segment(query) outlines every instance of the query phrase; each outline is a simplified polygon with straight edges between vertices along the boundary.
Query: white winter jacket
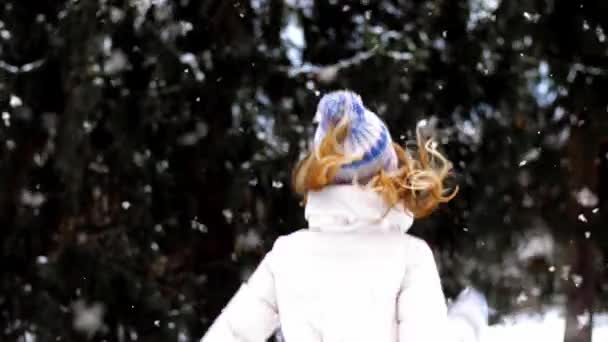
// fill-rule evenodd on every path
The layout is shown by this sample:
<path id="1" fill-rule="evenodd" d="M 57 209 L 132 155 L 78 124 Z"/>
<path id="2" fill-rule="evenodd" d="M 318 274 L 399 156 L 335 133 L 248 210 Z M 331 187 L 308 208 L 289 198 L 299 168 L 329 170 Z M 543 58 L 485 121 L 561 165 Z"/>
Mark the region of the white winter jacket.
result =
<path id="1" fill-rule="evenodd" d="M 266 341 L 280 327 L 286 342 L 320 342 L 473 341 L 484 320 L 480 315 L 458 315 L 449 320 L 444 297 L 432 252 L 424 241 L 405 233 L 413 221 L 412 215 L 401 207 L 389 208 L 378 194 L 358 186 L 348 185 L 335 185 L 308 194 L 305 216 L 310 227 L 279 238 L 246 283 L 237 292 L 200 342 L 230 342 L 235 341 L 258 342 Z"/>

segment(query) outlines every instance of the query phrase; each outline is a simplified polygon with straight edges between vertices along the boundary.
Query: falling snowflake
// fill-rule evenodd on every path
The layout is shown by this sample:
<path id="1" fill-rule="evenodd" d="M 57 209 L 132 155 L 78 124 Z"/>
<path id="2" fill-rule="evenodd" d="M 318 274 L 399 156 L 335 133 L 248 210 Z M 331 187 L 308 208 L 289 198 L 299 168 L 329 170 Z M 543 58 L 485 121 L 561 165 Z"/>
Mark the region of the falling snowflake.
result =
<path id="1" fill-rule="evenodd" d="M 87 305 L 84 300 L 78 300 L 72 304 L 73 316 L 73 329 L 86 335 L 90 338 L 103 327 L 103 318 L 105 311 L 104 305 L 98 302 L 92 303 L 91 305 Z"/>
<path id="2" fill-rule="evenodd" d="M 191 228 L 194 230 L 196 230 L 202 233 L 206 233 L 208 230 L 207 226 L 204 224 L 198 221 L 197 218 L 194 218 L 191 222 Z"/>
<path id="3" fill-rule="evenodd" d="M 587 223 L 588 221 L 586 217 L 582 212 L 581 214 L 579 214 L 577 218 L 578 218 L 578 220 L 584 223 Z"/>
<path id="4" fill-rule="evenodd" d="M 9 102 L 9 105 L 14 108 L 14 107 L 18 107 L 23 105 L 23 101 L 17 96 L 13 94 L 11 94 Z"/>
<path id="5" fill-rule="evenodd" d="M 251 229 L 246 232 L 237 236 L 235 243 L 235 250 L 238 252 L 244 252 L 256 250 L 262 246 L 263 241 L 260 234 Z"/>
<path id="6" fill-rule="evenodd" d="M 36 208 L 42 205 L 46 200 L 46 199 L 45 195 L 40 192 L 32 192 L 28 190 L 23 190 L 21 196 L 21 203 L 27 206 L 34 208 Z"/>
<path id="7" fill-rule="evenodd" d="M 525 292 L 521 292 L 516 299 L 517 304 L 521 304 L 526 302 L 528 299 L 528 297 L 526 293 Z"/>
<path id="8" fill-rule="evenodd" d="M 597 196 L 590 190 L 586 187 L 583 187 L 583 188 L 576 192 L 575 195 L 577 202 L 583 206 L 584 207 L 593 207 L 597 205 L 599 200 Z"/>
<path id="9" fill-rule="evenodd" d="M 225 209 L 221 211 L 227 223 L 231 223 L 233 218 L 233 214 L 231 210 L 229 209 Z"/>
<path id="10" fill-rule="evenodd" d="M 576 287 L 580 287 L 581 284 L 582 286 L 583 281 L 583 277 L 580 275 L 576 274 L 572 274 L 571 277 L 571 278 L 573 282 Z"/>
<path id="11" fill-rule="evenodd" d="M 523 15 L 526 20 L 533 23 L 537 23 L 539 20 L 541 16 L 541 15 L 537 13 L 523 12 Z"/>

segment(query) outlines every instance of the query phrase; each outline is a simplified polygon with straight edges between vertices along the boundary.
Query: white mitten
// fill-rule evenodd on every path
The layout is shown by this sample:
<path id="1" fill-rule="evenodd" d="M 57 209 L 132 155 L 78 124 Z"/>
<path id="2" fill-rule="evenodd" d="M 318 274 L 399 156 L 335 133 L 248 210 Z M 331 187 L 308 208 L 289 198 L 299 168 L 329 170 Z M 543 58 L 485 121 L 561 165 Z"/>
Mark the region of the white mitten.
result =
<path id="1" fill-rule="evenodd" d="M 448 309 L 448 316 L 455 330 L 461 330 L 460 336 L 469 336 L 461 341 L 463 342 L 476 341 L 480 341 L 482 333 L 488 323 L 488 305 L 485 296 L 480 292 L 473 288 L 469 287 L 462 291 Z"/>

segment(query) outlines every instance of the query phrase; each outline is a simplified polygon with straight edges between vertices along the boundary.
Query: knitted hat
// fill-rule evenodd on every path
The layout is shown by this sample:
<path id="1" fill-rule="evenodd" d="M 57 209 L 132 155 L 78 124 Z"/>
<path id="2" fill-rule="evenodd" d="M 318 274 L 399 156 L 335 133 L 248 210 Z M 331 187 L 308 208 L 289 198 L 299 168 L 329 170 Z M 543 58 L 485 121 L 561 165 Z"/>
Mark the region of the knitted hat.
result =
<path id="1" fill-rule="evenodd" d="M 345 183 L 352 182 L 355 178 L 359 181 L 364 181 L 370 178 L 382 169 L 386 171 L 392 171 L 397 169 L 398 159 L 392 144 L 391 136 L 385 124 L 376 114 L 365 108 L 359 95 L 347 90 L 330 92 L 323 96 L 318 105 L 314 121 L 318 123 L 313 142 L 315 147 L 321 142 L 331 127 L 335 127 L 345 115 L 348 116 L 349 128 L 342 145 L 343 150 L 346 156 L 362 156 L 361 158 L 341 166 L 334 178 L 334 183 Z"/>

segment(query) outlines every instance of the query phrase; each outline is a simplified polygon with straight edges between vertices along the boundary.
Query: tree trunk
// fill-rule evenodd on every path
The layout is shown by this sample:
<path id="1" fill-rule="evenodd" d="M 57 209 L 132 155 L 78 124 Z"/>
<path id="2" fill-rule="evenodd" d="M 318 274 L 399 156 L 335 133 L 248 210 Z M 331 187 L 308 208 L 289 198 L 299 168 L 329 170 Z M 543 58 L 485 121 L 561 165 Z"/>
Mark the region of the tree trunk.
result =
<path id="1" fill-rule="evenodd" d="M 586 233 L 592 231 L 592 227 L 587 218 L 582 219 L 578 216 L 587 214 L 576 200 L 574 195 L 568 202 L 568 215 L 573 231 L 568 253 L 570 272 L 566 280 L 566 322 L 564 342 L 591 342 L 592 335 L 593 307 L 596 295 L 595 290 L 596 279 L 595 268 L 596 246 Z M 567 152 L 570 167 L 568 188 L 572 194 L 584 187 L 595 189 L 597 185 L 597 166 L 594 162 L 598 144 L 587 126 L 573 128 Z"/>
<path id="2" fill-rule="evenodd" d="M 572 273 L 570 275 L 566 292 L 567 296 L 566 311 L 566 325 L 564 342 L 590 342 L 592 337 L 593 309 L 593 305 L 595 297 L 595 290 L 594 286 L 595 282 L 594 257 L 594 247 L 590 240 L 584 239 L 577 239 L 571 247 Z"/>

